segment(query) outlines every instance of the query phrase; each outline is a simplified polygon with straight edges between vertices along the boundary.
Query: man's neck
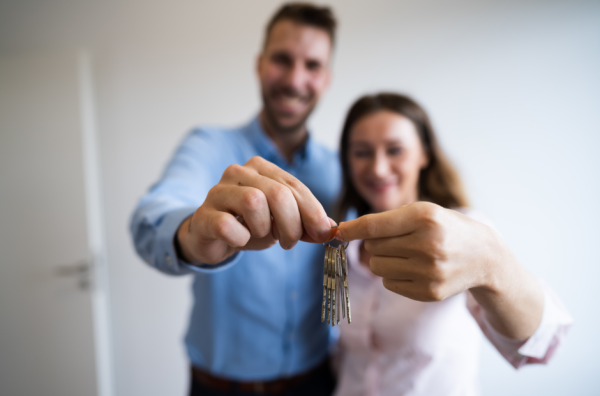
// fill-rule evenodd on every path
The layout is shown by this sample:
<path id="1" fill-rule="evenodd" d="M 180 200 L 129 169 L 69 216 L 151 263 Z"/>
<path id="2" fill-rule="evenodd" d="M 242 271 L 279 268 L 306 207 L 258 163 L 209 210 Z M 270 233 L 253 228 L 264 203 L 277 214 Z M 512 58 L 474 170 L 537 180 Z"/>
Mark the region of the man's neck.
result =
<path id="1" fill-rule="evenodd" d="M 308 133 L 305 125 L 303 125 L 296 130 L 292 131 L 279 131 L 270 123 L 265 115 L 263 110 L 260 114 L 260 121 L 264 130 L 278 148 L 281 154 L 290 162 L 292 161 L 294 153 L 305 143 L 308 137 Z"/>

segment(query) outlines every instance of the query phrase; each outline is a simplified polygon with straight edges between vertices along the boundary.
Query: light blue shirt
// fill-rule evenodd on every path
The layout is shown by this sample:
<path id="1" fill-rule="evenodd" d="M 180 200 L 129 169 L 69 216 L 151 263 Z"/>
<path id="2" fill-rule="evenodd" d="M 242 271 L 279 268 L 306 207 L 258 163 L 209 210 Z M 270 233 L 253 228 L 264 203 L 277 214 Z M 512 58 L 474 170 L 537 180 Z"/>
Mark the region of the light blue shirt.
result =
<path id="1" fill-rule="evenodd" d="M 191 364 L 219 376 L 240 380 L 267 380 L 296 374 L 311 369 L 322 361 L 328 353 L 330 338 L 329 326 L 320 323 L 324 248 L 321 244 L 299 243 L 287 252 L 277 245 L 265 250 L 240 252 L 217 266 L 191 266 L 177 259 L 172 241 L 178 226 L 202 204 L 210 188 L 218 183 L 224 170 L 231 164 L 243 164 L 254 156 L 261 156 L 296 177 L 308 187 L 330 215 L 341 185 L 341 171 L 337 155 L 315 142 L 310 136 L 304 146 L 296 152 L 290 165 L 254 118 L 249 124 L 237 129 L 199 128 L 188 134 L 167 166 L 161 178 L 141 200 L 132 218 L 131 229 L 137 253 L 150 265 L 162 272 L 174 275 L 193 274 L 194 303 L 185 342 Z"/>

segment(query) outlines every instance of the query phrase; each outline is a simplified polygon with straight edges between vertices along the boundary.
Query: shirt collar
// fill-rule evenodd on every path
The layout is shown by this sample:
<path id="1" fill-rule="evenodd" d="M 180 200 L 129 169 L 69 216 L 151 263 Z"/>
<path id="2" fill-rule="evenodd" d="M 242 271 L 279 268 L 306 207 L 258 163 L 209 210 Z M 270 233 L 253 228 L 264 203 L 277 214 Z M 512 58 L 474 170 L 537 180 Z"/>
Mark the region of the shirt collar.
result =
<path id="1" fill-rule="evenodd" d="M 247 135 L 250 141 L 256 149 L 259 155 L 265 159 L 277 165 L 282 168 L 299 167 L 310 158 L 311 154 L 315 149 L 315 143 L 309 131 L 308 137 L 304 145 L 302 146 L 294 153 L 292 163 L 288 163 L 287 159 L 281 154 L 278 148 L 264 130 L 260 121 L 260 116 L 257 114 L 249 124 L 247 128 Z"/>

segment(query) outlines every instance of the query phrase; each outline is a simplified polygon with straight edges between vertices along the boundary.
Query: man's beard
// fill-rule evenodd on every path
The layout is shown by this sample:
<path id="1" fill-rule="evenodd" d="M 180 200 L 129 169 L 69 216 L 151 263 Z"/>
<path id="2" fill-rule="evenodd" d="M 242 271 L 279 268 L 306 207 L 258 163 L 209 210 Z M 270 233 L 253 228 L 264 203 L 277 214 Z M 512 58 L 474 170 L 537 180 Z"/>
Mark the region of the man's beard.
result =
<path id="1" fill-rule="evenodd" d="M 286 126 L 281 124 L 277 116 L 275 110 L 271 106 L 266 94 L 263 91 L 262 96 L 265 116 L 269 124 L 274 130 L 273 132 L 285 134 L 293 133 L 305 128 L 306 121 L 314 109 L 316 104 L 315 102 L 310 106 L 297 122 L 291 125 Z"/>

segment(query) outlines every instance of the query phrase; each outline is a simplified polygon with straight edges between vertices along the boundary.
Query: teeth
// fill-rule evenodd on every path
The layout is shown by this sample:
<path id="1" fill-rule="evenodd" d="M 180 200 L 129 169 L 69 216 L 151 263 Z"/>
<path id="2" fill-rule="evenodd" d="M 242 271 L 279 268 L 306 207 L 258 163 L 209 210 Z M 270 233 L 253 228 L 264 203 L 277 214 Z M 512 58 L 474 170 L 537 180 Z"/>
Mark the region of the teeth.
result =
<path id="1" fill-rule="evenodd" d="M 282 97 L 280 100 L 280 101 L 283 105 L 293 107 L 297 107 L 302 106 L 302 101 L 297 97 Z"/>

